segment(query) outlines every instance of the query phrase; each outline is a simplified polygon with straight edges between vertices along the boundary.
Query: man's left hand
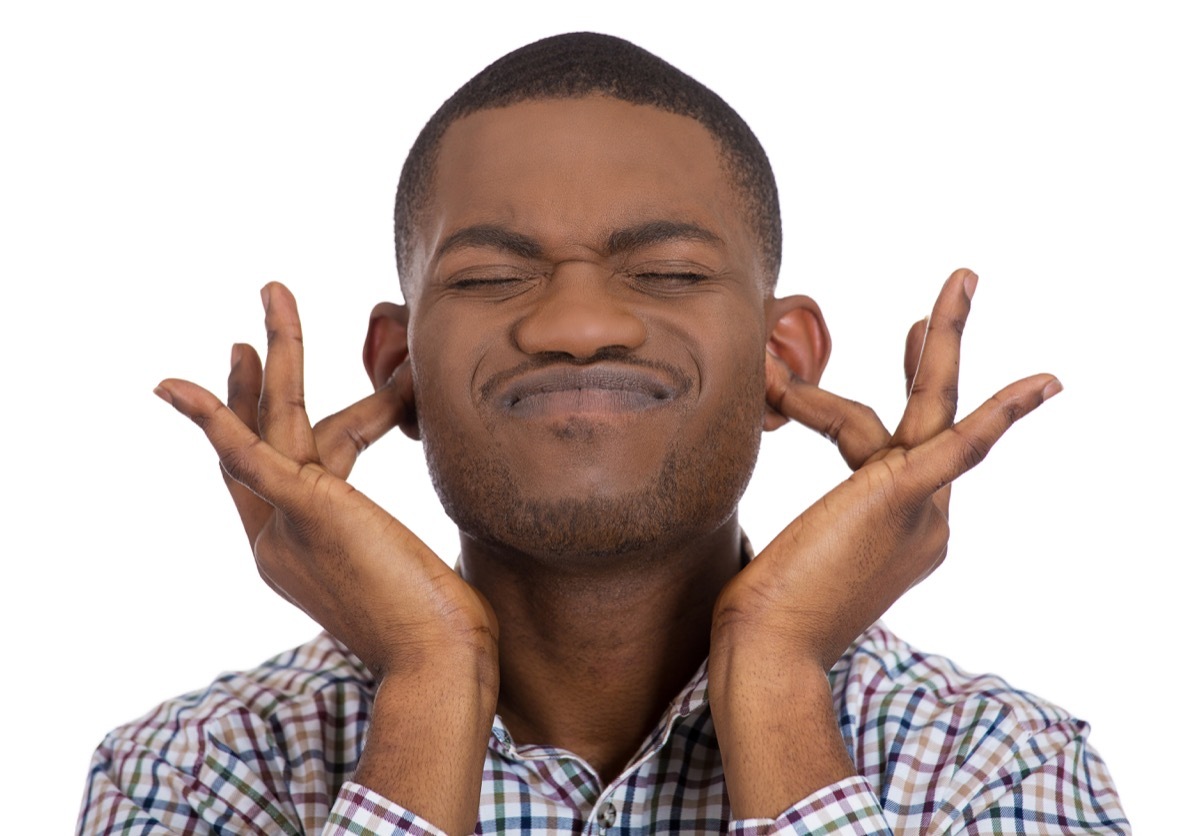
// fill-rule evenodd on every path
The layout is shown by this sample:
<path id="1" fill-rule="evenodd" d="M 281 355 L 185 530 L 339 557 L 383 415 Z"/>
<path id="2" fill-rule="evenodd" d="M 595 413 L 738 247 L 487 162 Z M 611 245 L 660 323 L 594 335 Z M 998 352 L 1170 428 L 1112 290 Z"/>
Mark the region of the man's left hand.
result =
<path id="1" fill-rule="evenodd" d="M 778 358 L 767 357 L 767 399 L 772 410 L 831 437 L 854 473 L 794 520 L 722 592 L 714 611 L 710 660 L 710 697 L 735 816 L 774 816 L 813 791 L 853 774 L 833 711 L 826 674 L 848 646 L 908 589 L 933 571 L 946 555 L 950 483 L 980 462 L 1011 425 L 1062 389 L 1055 376 L 1041 373 L 1010 384 L 956 424 L 960 340 L 978 278 L 968 270 L 958 270 L 946 281 L 928 320 L 913 327 L 906 348 L 907 406 L 895 432 L 889 433 L 871 409 L 833 395 L 792 376 Z"/>

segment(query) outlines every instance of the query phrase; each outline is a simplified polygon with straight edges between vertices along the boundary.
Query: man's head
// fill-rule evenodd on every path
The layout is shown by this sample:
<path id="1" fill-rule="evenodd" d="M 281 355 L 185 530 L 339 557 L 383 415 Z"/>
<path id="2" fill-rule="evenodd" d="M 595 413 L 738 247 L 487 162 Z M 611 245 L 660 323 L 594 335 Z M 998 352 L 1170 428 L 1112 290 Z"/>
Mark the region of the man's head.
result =
<path id="1" fill-rule="evenodd" d="M 816 381 L 828 354 L 828 340 L 818 308 L 807 297 L 772 298 L 779 238 L 774 186 L 765 157 L 745 124 L 711 93 L 636 47 L 601 36 L 565 36 L 589 48 L 579 72 L 559 43 L 534 44 L 493 65 L 464 90 L 515 57 L 560 80 L 569 94 L 532 95 L 529 70 L 520 93 L 479 105 L 473 96 L 416 148 L 404 168 L 397 228 L 407 307 L 382 305 L 373 317 L 364 357 L 377 387 L 399 366 L 398 381 L 412 388 L 412 418 L 404 429 L 423 438 L 431 474 L 448 513 L 469 539 L 549 559 L 586 558 L 692 542 L 730 524 L 755 462 L 761 429 L 776 423 L 763 401 L 765 348 L 784 359 L 799 375 Z M 615 81 L 598 91 L 570 78 L 595 79 L 597 66 L 619 76 L 625 59 L 645 65 L 634 77 L 649 77 L 668 106 L 640 100 Z M 542 47 L 557 57 L 558 64 L 533 61 Z M 680 77 L 690 86 L 690 94 L 668 95 Z M 761 158 L 740 175 L 739 155 Z M 709 124 L 721 124 L 736 139 L 723 140 Z M 504 79 L 493 79 L 486 88 L 502 91 Z M 704 99 L 707 111 L 686 104 Z"/>
<path id="2" fill-rule="evenodd" d="M 478 111 L 503 107 L 527 101 L 579 98 L 600 95 L 688 117 L 702 124 L 719 146 L 723 163 L 758 241 L 765 292 L 773 291 L 780 265 L 782 232 L 776 183 L 767 155 L 748 125 L 725 101 L 693 78 L 640 47 L 616 37 L 592 33 L 572 33 L 547 38 L 512 51 L 477 74 L 443 104 L 419 134 L 402 169 L 395 206 L 395 245 L 401 284 L 407 296 L 410 290 L 415 229 L 426 206 L 443 136 L 451 124 Z"/>

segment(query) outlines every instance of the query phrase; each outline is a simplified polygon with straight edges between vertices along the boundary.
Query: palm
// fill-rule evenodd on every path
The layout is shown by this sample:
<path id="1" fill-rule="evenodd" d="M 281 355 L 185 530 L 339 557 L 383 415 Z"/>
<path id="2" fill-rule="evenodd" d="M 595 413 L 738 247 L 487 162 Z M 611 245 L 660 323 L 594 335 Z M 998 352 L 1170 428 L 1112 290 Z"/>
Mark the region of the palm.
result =
<path id="1" fill-rule="evenodd" d="M 726 627 L 788 637 L 790 646 L 829 669 L 847 646 L 904 592 L 935 569 L 947 553 L 950 482 L 980 462 L 1008 427 L 1061 388 L 1053 375 L 1035 375 L 1007 386 L 964 419 L 955 423 L 960 338 L 974 287 L 974 274 L 959 270 L 945 283 L 927 325 L 920 321 L 910 333 L 906 355 L 909 401 L 897 431 L 889 433 L 871 409 L 823 391 L 791 376 L 780 361 L 768 357 L 768 402 L 775 411 L 831 437 L 854 473 L 790 523 L 723 591 L 714 618 L 714 642 L 719 642 Z"/>
<path id="2" fill-rule="evenodd" d="M 498 626 L 489 604 L 403 524 L 345 481 L 359 453 L 396 423 L 401 403 L 393 383 L 312 427 L 304 409 L 302 340 L 294 300 L 286 289 L 279 285 L 266 288 L 269 347 L 265 369 L 250 346 L 235 346 L 231 362 L 228 408 L 205 389 L 183 380 L 165 380 L 161 388 L 175 407 L 201 425 L 219 456 L 225 478 L 265 581 L 342 641 L 379 676 L 435 644 L 467 642 L 493 652 Z"/>

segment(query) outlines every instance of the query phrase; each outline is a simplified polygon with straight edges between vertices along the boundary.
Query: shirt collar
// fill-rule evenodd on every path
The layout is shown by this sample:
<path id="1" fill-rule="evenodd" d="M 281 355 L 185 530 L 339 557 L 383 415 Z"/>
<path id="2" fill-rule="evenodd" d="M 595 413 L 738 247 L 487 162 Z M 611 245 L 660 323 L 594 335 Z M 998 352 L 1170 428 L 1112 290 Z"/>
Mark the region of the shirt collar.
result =
<path id="1" fill-rule="evenodd" d="M 662 748 L 679 722 L 705 711 L 708 705 L 708 660 L 705 659 L 690 680 L 668 706 L 661 719 L 635 755 L 627 769 L 632 769 Z M 506 758 L 524 760 L 551 757 L 562 757 L 570 754 L 556 748 L 538 745 L 516 745 L 502 720 L 498 714 L 494 717 L 489 748 Z M 743 569 L 754 557 L 754 550 L 743 530 L 740 544 Z"/>

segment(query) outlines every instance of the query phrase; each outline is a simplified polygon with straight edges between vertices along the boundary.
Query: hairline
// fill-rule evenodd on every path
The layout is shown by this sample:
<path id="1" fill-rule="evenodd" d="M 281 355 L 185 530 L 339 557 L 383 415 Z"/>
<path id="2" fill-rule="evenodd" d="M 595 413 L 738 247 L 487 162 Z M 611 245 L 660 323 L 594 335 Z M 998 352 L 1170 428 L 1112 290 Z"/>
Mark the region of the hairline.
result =
<path id="1" fill-rule="evenodd" d="M 600 88 L 586 90 L 518 95 L 457 113 L 432 134 L 418 139 L 432 144 L 424 154 L 425 164 L 416 178 L 412 192 L 416 199 L 407 204 L 408 212 L 405 223 L 407 233 L 401 250 L 399 215 L 396 216 L 397 249 L 396 256 L 402 293 L 408 301 L 412 285 L 411 270 L 411 257 L 414 249 L 413 232 L 429 208 L 444 139 L 452 126 L 474 114 L 503 109 L 530 102 L 548 102 L 582 100 L 594 97 L 602 97 L 636 106 L 647 107 L 691 120 L 699 125 L 714 142 L 720 166 L 733 192 L 738 197 L 738 207 L 748 228 L 759 245 L 754 248 L 756 267 L 762 281 L 764 298 L 773 294 L 778 278 L 778 262 L 773 270 L 767 267 L 759 224 L 754 221 L 756 198 L 751 184 L 745 181 L 744 172 L 748 164 L 740 161 L 741 154 L 715 130 L 695 115 L 652 102 L 633 101 Z M 406 169 L 417 148 L 415 144 L 405 163 Z"/>

